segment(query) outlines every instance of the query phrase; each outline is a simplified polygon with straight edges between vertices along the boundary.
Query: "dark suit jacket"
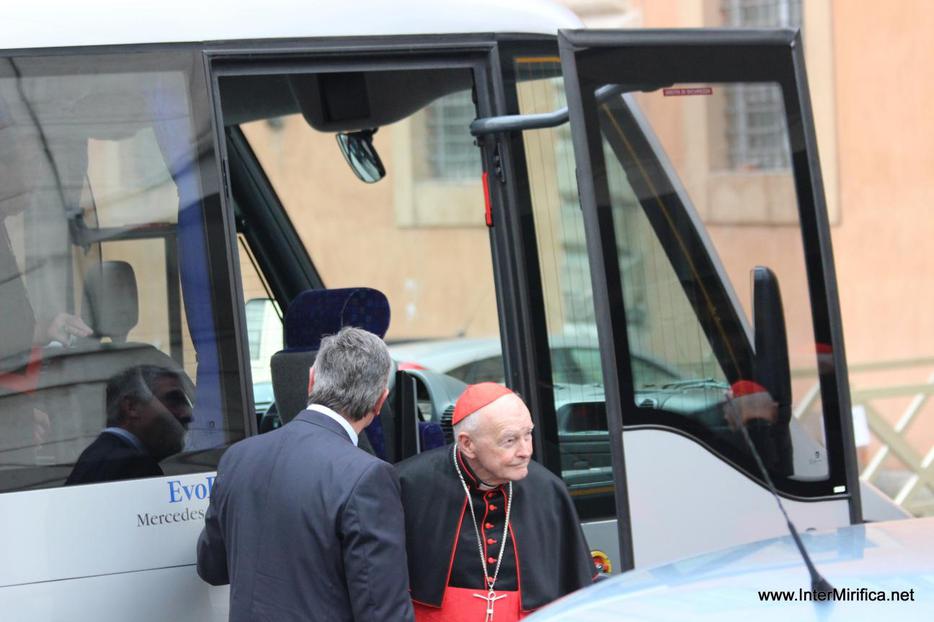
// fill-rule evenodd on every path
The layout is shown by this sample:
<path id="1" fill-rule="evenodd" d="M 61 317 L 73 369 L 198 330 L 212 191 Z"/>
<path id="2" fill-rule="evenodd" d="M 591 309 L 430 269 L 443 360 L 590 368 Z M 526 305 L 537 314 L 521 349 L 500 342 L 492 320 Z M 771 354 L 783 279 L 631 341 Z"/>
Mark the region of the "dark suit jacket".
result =
<path id="1" fill-rule="evenodd" d="M 230 621 L 401 621 L 414 619 L 408 589 L 404 524 L 399 482 L 391 466 L 354 446 L 342 426 L 322 413 L 306 410 L 280 429 L 234 444 L 221 459 L 197 552 L 199 576 L 214 586 L 230 582 Z"/>
<path id="2" fill-rule="evenodd" d="M 134 446 L 131 442 L 115 434 L 103 432 L 83 451 L 64 485 L 82 484 L 140 478 L 162 476 L 163 472 L 157 461 L 148 454 Z"/>

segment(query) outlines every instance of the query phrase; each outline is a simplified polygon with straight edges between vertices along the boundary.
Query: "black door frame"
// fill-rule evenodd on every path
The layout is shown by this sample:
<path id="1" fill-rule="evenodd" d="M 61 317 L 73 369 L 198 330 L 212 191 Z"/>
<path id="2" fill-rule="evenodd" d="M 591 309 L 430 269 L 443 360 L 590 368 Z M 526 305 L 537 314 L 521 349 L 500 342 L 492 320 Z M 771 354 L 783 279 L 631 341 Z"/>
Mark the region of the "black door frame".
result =
<path id="1" fill-rule="evenodd" d="M 829 485 L 838 498 L 847 497 L 851 523 L 861 522 L 858 472 L 853 437 L 845 357 L 830 234 L 800 38 L 795 30 L 646 30 L 623 32 L 605 31 L 561 31 L 559 41 L 572 126 L 579 170 L 579 185 L 591 258 L 610 427 L 614 462 L 623 459 L 621 436 L 624 412 L 635 402 L 629 363 L 623 292 L 616 259 L 616 238 L 610 209 L 594 90 L 607 82 L 638 85 L 748 81 L 779 83 L 782 88 L 792 150 L 792 161 L 805 256 L 815 341 L 832 345 L 834 366 L 820 376 L 830 471 Z"/>

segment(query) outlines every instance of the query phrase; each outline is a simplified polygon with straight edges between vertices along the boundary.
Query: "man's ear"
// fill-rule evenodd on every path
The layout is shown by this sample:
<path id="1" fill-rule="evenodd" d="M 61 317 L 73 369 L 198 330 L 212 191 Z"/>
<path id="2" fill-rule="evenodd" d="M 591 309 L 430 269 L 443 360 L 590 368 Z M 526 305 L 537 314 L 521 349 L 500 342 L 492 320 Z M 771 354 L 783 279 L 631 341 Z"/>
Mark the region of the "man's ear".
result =
<path id="1" fill-rule="evenodd" d="M 379 416 L 381 409 L 385 402 L 388 397 L 389 392 L 388 388 L 384 388 L 384 389 L 380 397 L 377 401 L 373 412 L 374 418 Z"/>
<path id="2" fill-rule="evenodd" d="M 466 458 L 475 459 L 477 455 L 476 446 L 469 434 L 463 431 L 458 434 L 457 440 L 460 450 Z"/>
<path id="3" fill-rule="evenodd" d="M 309 376 L 307 390 L 307 395 L 310 396 L 314 385 L 315 379 L 315 370 L 313 366 L 309 370 Z"/>
<path id="4" fill-rule="evenodd" d="M 127 422 L 135 421 L 140 418 L 139 407 L 140 401 L 131 396 L 127 395 L 122 398 L 120 402 L 120 410 L 122 414 L 122 422 L 126 423 Z"/>

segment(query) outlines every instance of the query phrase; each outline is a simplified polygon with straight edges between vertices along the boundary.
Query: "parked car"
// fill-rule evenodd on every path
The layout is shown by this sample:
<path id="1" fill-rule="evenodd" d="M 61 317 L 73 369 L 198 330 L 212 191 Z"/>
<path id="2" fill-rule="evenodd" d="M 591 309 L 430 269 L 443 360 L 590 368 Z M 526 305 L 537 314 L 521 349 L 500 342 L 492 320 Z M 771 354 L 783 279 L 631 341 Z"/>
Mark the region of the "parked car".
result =
<path id="1" fill-rule="evenodd" d="M 460 338 L 418 341 L 391 345 L 390 350 L 395 360 L 399 361 L 401 368 L 427 369 L 452 376 L 470 384 L 481 382 L 504 382 L 505 376 L 500 339 L 492 338 Z M 555 385 L 603 385 L 599 348 L 595 339 L 560 337 L 551 338 L 550 344 L 553 378 Z M 677 370 L 648 356 L 638 354 L 633 357 L 634 375 L 644 384 L 663 384 L 680 380 L 682 376 Z"/>
<path id="2" fill-rule="evenodd" d="M 772 620 L 934 620 L 934 518 L 852 525 L 825 532 L 808 532 L 800 535 L 819 573 L 837 590 L 841 598 L 831 602 L 809 599 L 810 581 L 808 571 L 790 535 L 746 544 L 644 570 L 630 571 L 588 587 L 551 604 L 528 618 L 529 622 L 580 622 L 627 620 L 703 620 L 757 622 Z"/>
<path id="3" fill-rule="evenodd" d="M 559 447 L 563 476 L 573 494 L 588 494 L 592 498 L 613 483 L 600 351 L 595 339 L 559 335 L 550 340 L 555 404 L 560 442 Z M 426 419 L 441 422 L 443 413 L 449 411 L 461 389 L 452 390 L 451 378 L 466 384 L 485 382 L 505 383 L 505 376 L 500 341 L 496 338 L 457 338 L 390 345 L 390 351 L 400 369 L 416 370 L 420 377 L 419 406 Z M 711 391 L 722 394 L 727 387 L 707 380 L 686 378 L 676 370 L 647 356 L 637 355 L 632 358 L 639 404 L 655 408 L 665 408 L 674 413 L 682 413 L 697 418 L 705 417 L 722 418 L 708 407 L 719 399 L 711 399 Z M 712 425 L 726 427 L 725 421 L 717 421 Z M 613 496 L 603 493 L 604 502 Z"/>

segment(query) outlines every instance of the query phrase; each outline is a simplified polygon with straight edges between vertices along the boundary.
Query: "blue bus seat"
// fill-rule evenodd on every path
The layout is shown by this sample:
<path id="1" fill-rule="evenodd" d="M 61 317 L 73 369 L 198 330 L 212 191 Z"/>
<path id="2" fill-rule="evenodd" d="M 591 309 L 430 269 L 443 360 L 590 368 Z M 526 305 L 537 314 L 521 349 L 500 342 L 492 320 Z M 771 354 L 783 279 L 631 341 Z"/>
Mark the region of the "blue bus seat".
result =
<path id="1" fill-rule="evenodd" d="M 446 441 L 443 429 L 440 423 L 432 421 L 420 421 L 418 425 L 419 429 L 420 447 L 421 451 L 425 451 L 445 445 Z"/>
<path id="2" fill-rule="evenodd" d="M 283 327 L 284 349 L 274 354 L 271 360 L 271 375 L 276 408 L 282 423 L 287 423 L 306 407 L 308 395 L 307 387 L 309 369 L 313 364 L 323 337 L 336 333 L 345 326 L 357 327 L 384 337 L 390 322 L 389 302 L 383 293 L 374 289 L 361 287 L 335 289 L 307 290 L 295 297 L 286 310 Z M 381 419 L 388 415 L 388 404 L 361 438 L 361 446 L 370 445 L 375 455 L 386 460 L 386 436 Z"/>

